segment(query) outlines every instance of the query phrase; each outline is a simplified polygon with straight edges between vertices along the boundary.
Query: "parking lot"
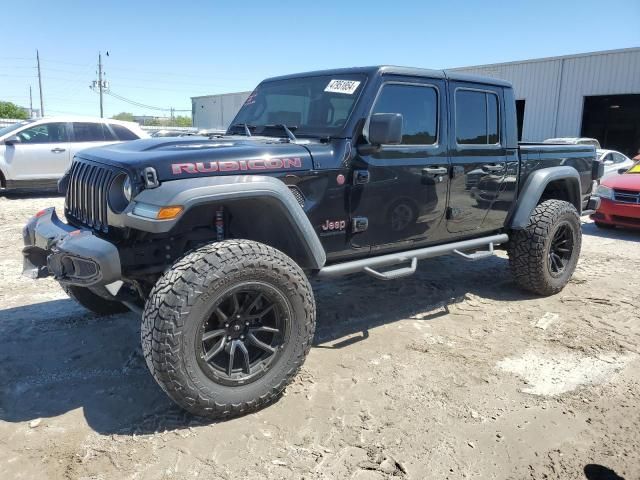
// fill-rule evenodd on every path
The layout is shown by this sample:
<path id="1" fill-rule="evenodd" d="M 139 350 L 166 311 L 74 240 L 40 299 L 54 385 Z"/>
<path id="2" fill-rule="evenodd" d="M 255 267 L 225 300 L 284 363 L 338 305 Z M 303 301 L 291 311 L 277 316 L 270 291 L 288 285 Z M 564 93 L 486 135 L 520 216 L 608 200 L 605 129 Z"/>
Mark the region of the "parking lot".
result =
<path id="1" fill-rule="evenodd" d="M 202 422 L 173 406 L 148 373 L 139 345 L 139 321 L 133 313 L 100 319 L 80 308 L 50 279 L 35 282 L 21 277 L 21 227 L 35 211 L 54 204 L 61 212 L 63 197 L 12 195 L 0 199 L 0 478 L 209 478 L 403 479 L 515 478 L 604 479 L 605 468 L 628 480 L 640 478 L 640 305 L 640 232 L 599 230 L 584 217 L 582 257 L 571 283 L 558 295 L 544 299 L 521 292 L 511 280 L 505 254 L 472 264 L 450 256 L 422 262 L 416 275 L 389 283 L 360 275 L 314 285 L 318 311 L 318 327 L 314 346 L 299 376 L 278 402 L 255 414 L 220 423 Z"/>

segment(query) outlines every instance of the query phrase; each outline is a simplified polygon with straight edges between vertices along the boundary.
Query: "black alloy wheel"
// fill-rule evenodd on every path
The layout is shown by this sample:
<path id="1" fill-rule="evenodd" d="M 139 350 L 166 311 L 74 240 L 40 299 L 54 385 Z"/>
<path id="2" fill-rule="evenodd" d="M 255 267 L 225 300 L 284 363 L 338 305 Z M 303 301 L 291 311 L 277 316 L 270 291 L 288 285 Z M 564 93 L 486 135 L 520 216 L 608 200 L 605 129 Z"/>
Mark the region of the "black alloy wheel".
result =
<path id="1" fill-rule="evenodd" d="M 267 372 L 270 366 L 278 357 L 289 333 L 290 325 L 290 306 L 282 294 L 269 285 L 257 282 L 234 287 L 223 296 L 212 306 L 210 315 L 205 320 L 200 331 L 200 342 L 199 363 L 204 373 L 215 382 L 229 386 L 246 384 L 254 381 Z"/>
<path id="2" fill-rule="evenodd" d="M 548 257 L 548 266 L 550 274 L 556 277 L 562 275 L 572 258 L 574 242 L 573 233 L 570 225 L 566 222 L 559 225 L 556 230 L 551 241 Z"/>

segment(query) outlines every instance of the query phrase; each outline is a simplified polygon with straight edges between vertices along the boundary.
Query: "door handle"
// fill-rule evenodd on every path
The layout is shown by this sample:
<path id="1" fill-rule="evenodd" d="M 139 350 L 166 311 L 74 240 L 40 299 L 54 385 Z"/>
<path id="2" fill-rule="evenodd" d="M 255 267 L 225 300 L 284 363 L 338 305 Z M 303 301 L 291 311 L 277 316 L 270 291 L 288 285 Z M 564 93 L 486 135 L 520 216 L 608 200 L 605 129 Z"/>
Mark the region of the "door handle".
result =
<path id="1" fill-rule="evenodd" d="M 61 153 L 66 151 L 65 149 L 61 148 L 57 148 L 59 147 L 51 149 L 51 152 L 54 153 Z"/>
<path id="2" fill-rule="evenodd" d="M 504 165 L 486 164 L 482 166 L 482 169 L 485 170 L 489 172 L 499 172 L 504 170 Z"/>
<path id="3" fill-rule="evenodd" d="M 422 173 L 428 175 L 446 175 L 448 172 L 448 168 L 444 167 L 427 167 L 422 170 Z"/>

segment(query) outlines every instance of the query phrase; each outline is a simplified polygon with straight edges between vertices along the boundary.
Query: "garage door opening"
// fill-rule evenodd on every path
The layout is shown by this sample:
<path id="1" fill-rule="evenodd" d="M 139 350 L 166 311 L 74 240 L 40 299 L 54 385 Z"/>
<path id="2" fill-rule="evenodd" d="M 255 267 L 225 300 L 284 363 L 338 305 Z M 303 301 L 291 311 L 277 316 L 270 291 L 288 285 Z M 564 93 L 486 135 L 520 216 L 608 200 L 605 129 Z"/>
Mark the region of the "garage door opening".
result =
<path id="1" fill-rule="evenodd" d="M 602 148 L 617 150 L 631 157 L 636 155 L 640 146 L 640 94 L 630 94 L 626 95 L 590 96 L 584 97 L 584 105 L 582 123 L 581 136 L 599 139 Z"/>

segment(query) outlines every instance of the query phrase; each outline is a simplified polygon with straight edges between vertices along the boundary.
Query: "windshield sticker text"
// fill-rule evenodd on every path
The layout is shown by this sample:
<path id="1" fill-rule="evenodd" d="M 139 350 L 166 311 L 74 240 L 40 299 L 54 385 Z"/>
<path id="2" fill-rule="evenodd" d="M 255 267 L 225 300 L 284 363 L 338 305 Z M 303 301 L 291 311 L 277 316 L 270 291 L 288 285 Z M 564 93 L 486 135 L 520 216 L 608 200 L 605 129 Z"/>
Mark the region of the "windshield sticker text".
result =
<path id="1" fill-rule="evenodd" d="M 360 84 L 360 81 L 346 80 L 332 79 L 327 86 L 324 91 L 327 92 L 339 93 L 352 95 L 356 90 Z"/>

